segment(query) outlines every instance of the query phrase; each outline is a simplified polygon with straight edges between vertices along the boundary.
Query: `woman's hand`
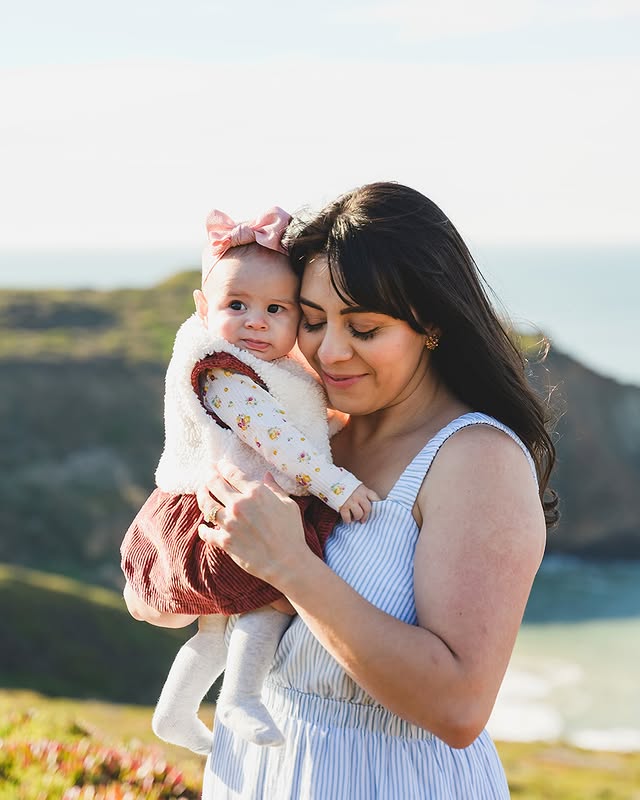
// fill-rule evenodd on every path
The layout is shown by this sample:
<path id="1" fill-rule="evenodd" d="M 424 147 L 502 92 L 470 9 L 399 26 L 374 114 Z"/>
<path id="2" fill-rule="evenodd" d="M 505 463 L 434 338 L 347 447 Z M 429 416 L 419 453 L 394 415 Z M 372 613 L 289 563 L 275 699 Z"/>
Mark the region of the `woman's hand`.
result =
<path id="1" fill-rule="evenodd" d="M 263 482 L 249 480 L 239 468 L 226 463 L 216 465 L 210 478 L 198 494 L 198 502 L 205 516 L 212 524 L 200 524 L 199 535 L 204 541 L 215 545 L 228 553 L 241 568 L 278 588 L 281 580 L 292 570 L 297 570 L 306 557 L 316 558 L 306 544 L 300 511 L 296 503 L 284 492 L 268 472 Z"/>

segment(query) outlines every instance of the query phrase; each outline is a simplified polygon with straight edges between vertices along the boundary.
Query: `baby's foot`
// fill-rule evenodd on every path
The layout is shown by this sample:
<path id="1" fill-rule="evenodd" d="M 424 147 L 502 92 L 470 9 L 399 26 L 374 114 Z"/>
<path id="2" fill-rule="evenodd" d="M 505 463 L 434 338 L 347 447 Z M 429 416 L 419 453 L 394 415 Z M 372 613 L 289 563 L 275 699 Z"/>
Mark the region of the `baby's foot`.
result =
<path id="1" fill-rule="evenodd" d="M 264 705 L 258 701 L 246 702 L 242 705 L 225 703 L 219 700 L 216 709 L 216 717 L 225 725 L 247 741 L 263 746 L 279 746 L 283 744 L 284 738 Z"/>
<path id="2" fill-rule="evenodd" d="M 196 716 L 189 718 L 177 718 L 164 714 L 157 708 L 152 720 L 152 728 L 157 737 L 165 741 L 188 749 L 199 754 L 208 755 L 212 747 L 212 731 Z"/>

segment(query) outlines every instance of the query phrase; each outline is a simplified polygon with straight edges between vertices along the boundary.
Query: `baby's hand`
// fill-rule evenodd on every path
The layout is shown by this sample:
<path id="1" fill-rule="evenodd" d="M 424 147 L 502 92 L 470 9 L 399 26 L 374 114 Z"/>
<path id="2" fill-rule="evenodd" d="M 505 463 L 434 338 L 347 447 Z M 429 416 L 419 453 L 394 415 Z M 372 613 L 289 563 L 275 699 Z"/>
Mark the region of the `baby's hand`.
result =
<path id="1" fill-rule="evenodd" d="M 380 499 L 378 495 L 372 490 L 366 487 L 364 484 L 360 484 L 352 493 L 342 505 L 339 510 L 342 519 L 346 524 L 355 521 L 366 522 L 371 510 L 371 503 Z"/>

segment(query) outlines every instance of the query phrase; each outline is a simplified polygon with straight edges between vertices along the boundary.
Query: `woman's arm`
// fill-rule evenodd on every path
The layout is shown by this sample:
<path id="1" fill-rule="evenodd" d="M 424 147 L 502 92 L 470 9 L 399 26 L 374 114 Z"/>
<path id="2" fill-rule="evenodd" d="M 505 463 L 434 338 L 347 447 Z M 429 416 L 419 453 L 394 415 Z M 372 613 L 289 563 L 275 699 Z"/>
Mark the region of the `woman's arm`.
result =
<path id="1" fill-rule="evenodd" d="M 473 426 L 454 435 L 442 448 L 419 495 L 417 513 L 424 519 L 415 555 L 415 593 L 419 626 L 408 625 L 375 608 L 307 550 L 293 519 L 294 511 L 277 489 L 244 482 L 237 470 L 226 471 L 227 482 L 215 481 L 210 488 L 227 506 L 217 515 L 223 529 L 202 531 L 239 561 L 244 568 L 275 585 L 286 595 L 315 636 L 354 679 L 379 702 L 402 717 L 429 730 L 455 748 L 467 746 L 478 736 L 488 719 L 509 660 L 533 580 L 543 553 L 545 527 L 536 488 L 528 463 L 519 447 L 501 432 Z"/>

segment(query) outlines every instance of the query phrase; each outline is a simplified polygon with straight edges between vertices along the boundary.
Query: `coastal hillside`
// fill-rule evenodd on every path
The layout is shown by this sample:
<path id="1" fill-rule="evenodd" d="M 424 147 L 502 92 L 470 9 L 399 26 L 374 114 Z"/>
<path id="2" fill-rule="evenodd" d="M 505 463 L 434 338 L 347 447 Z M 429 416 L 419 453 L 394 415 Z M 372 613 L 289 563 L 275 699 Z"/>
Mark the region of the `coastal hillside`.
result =
<path id="1" fill-rule="evenodd" d="M 199 277 L 196 272 L 180 274 L 148 290 L 90 291 L 0 291 L 0 562 L 20 564 L 115 588 L 121 587 L 118 550 L 123 533 L 153 485 L 153 474 L 163 443 L 162 403 L 164 374 L 176 328 L 192 311 L 191 292 Z M 549 539 L 549 551 L 601 558 L 640 557 L 640 389 L 603 378 L 553 348 L 544 362 L 530 362 L 531 380 L 545 396 L 550 392 L 558 421 L 555 437 L 560 464 L 553 483 L 562 497 L 562 523 Z"/>
<path id="2" fill-rule="evenodd" d="M 554 441 L 557 449 L 558 460 L 552 483 L 560 495 L 562 517 L 559 527 L 549 538 L 548 552 L 564 553 L 599 558 L 640 558 L 640 411 L 640 387 L 621 384 L 591 371 L 575 360 L 552 348 L 545 363 L 531 363 L 532 382 L 545 397 L 551 390 L 551 405 L 557 418 Z"/>
<path id="3" fill-rule="evenodd" d="M 159 628 L 137 622 L 129 616 L 120 593 L 57 575 L 0 563 L 0 607 L 12 611 L 0 616 L 0 686 L 4 689 L 37 691 L 50 696 L 83 698 L 122 703 L 143 704 L 155 703 L 175 654 L 182 643 L 192 635 L 195 629 L 172 630 Z"/>

